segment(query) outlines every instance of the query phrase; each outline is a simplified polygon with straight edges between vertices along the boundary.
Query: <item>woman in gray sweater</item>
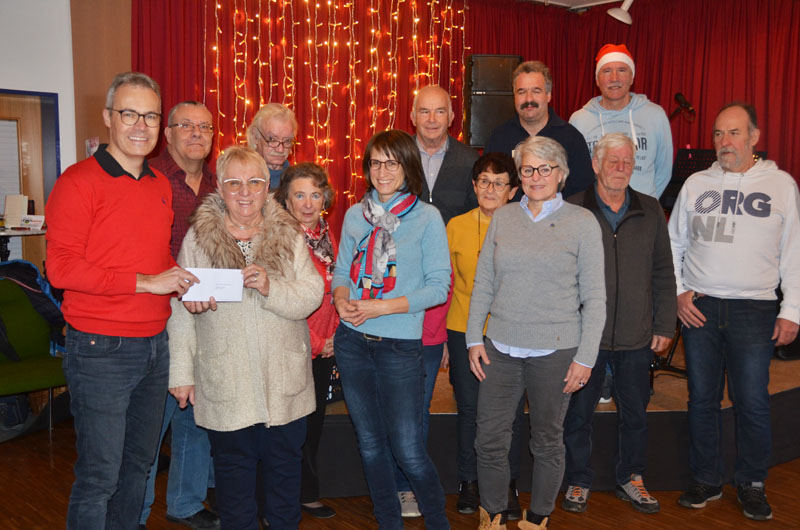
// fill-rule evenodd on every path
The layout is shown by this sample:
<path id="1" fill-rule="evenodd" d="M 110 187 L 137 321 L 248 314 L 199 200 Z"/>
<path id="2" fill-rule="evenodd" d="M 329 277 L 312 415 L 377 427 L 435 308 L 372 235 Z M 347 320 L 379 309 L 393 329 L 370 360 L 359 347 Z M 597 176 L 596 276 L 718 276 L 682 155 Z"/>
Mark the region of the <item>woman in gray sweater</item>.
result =
<path id="1" fill-rule="evenodd" d="M 600 228 L 594 216 L 585 209 L 563 202 L 560 192 L 569 173 L 565 150 L 554 140 L 539 136 L 529 138 L 515 148 L 515 160 L 525 195 L 520 203 L 510 203 L 495 212 L 479 257 L 470 305 L 466 337 L 472 371 L 480 382 L 478 403 L 476 448 L 481 499 L 481 529 L 504 529 L 509 478 L 508 459 L 513 419 L 520 397 L 527 391 L 531 429 L 530 449 L 534 457 L 530 507 L 517 526 L 522 530 L 545 529 L 564 474 L 563 420 L 572 394 L 588 381 L 598 350 L 605 319 L 604 259 Z M 482 333 L 488 317 L 485 338 Z"/>

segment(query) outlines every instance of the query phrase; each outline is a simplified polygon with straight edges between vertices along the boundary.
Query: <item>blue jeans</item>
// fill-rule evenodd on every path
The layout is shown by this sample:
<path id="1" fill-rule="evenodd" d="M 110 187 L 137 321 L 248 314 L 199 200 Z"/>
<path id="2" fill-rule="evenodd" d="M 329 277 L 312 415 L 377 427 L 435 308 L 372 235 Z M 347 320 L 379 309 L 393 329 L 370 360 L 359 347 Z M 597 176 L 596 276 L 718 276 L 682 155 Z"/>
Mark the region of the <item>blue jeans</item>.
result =
<path id="1" fill-rule="evenodd" d="M 156 455 L 160 423 L 167 389 L 169 364 L 168 340 L 166 330 L 152 337 L 118 337 L 81 332 L 68 325 L 63 368 L 71 396 L 71 407 L 76 435 L 77 460 L 74 467 L 75 481 L 72 487 L 67 518 L 67 529 L 137 529 L 148 471 Z"/>
<path id="2" fill-rule="evenodd" d="M 428 438 L 430 419 L 430 412 L 429 410 L 438 373 L 440 367 L 444 349 L 444 344 L 423 346 L 422 350 L 424 373 L 424 393 L 422 407 L 422 419 L 423 423 L 422 427 L 423 441 L 426 447 Z M 395 470 L 395 476 L 397 484 L 398 492 L 411 490 L 410 484 L 400 468 L 396 465 Z"/>
<path id="3" fill-rule="evenodd" d="M 707 319 L 701 328 L 684 327 L 682 332 L 686 355 L 689 395 L 688 413 L 690 441 L 689 464 L 694 479 L 707 485 L 720 486 L 725 472 L 722 449 L 720 402 L 723 396 L 726 369 L 730 396 L 734 408 L 737 454 L 734 480 L 737 485 L 766 479 L 772 448 L 768 386 L 770 362 L 774 351 L 774 342 L 771 338 L 777 315 L 776 301 L 722 299 L 706 296 L 697 299 L 694 303 Z"/>
<path id="4" fill-rule="evenodd" d="M 450 529 L 445 513 L 445 498 L 437 472 L 426 450 L 422 433 L 422 406 L 424 391 L 424 373 L 421 340 L 395 339 L 367 336 L 341 324 L 337 329 L 334 344 L 346 404 L 357 435 L 363 468 L 373 504 L 374 513 L 381 530 L 402 530 L 403 525 L 394 472 L 396 461 L 408 479 L 415 494 L 427 528 L 431 530 Z"/>
<path id="5" fill-rule="evenodd" d="M 172 425 L 172 434 L 170 448 L 170 462 L 166 497 L 167 505 L 167 514 L 179 518 L 186 518 L 197 513 L 205 508 L 203 504 L 207 494 L 207 489 L 214 486 L 214 476 L 207 432 L 195 424 L 192 404 L 181 410 L 174 396 L 167 395 L 158 447 L 160 447 L 168 427 Z M 155 483 L 159 459 L 155 459 L 150 471 L 146 486 L 144 503 L 140 518 L 140 524 L 145 525 L 150 513 L 155 496 Z"/>
<path id="6" fill-rule="evenodd" d="M 227 530 L 259 530 L 256 486 L 258 463 L 262 464 L 261 478 L 265 495 L 265 516 L 270 524 L 270 530 L 296 530 L 301 519 L 300 499 L 302 448 L 306 434 L 306 418 L 302 417 L 285 425 L 266 427 L 260 424 L 229 432 L 207 430 L 214 456 L 217 507 L 223 528 Z"/>
<path id="7" fill-rule="evenodd" d="M 615 469 L 616 484 L 622 485 L 630 481 L 630 474 L 643 474 L 646 465 L 648 444 L 646 410 L 650 399 L 649 370 L 654 354 L 648 346 L 639 349 L 622 351 L 600 350 L 590 378 L 585 387 L 573 394 L 564 423 L 564 439 L 566 450 L 566 478 L 568 484 L 590 488 L 595 474 L 590 466 L 592 450 L 592 417 L 600 398 L 606 374 L 606 366 L 610 364 L 613 375 L 612 393 L 617 407 L 618 421 L 617 449 Z"/>

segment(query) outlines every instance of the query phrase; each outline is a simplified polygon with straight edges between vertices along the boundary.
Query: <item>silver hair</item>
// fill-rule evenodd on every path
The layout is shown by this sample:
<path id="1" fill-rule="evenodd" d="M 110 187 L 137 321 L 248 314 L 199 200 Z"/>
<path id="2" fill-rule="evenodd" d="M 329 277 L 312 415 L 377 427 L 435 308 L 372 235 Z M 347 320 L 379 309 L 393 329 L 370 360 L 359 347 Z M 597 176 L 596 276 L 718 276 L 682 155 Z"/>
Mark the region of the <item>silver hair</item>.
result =
<path id="1" fill-rule="evenodd" d="M 201 107 L 204 109 L 208 110 L 206 106 L 201 102 L 193 100 L 187 100 L 174 105 L 169 112 L 167 124 L 170 125 L 175 125 L 174 120 L 174 116 L 178 109 L 185 106 L 190 106 Z"/>
<path id="2" fill-rule="evenodd" d="M 616 149 L 625 146 L 630 147 L 632 152 L 636 153 L 636 146 L 631 138 L 622 133 L 610 133 L 603 136 L 595 145 L 593 149 L 593 157 L 602 163 L 605 157 L 606 153 L 609 149 Z"/>
<path id="3" fill-rule="evenodd" d="M 158 97 L 159 101 L 159 106 L 161 101 L 160 90 L 158 83 L 150 77 L 145 74 L 138 72 L 124 72 L 116 75 L 113 80 L 107 92 L 106 101 L 106 109 L 112 109 L 115 95 L 119 87 L 126 85 L 136 86 L 150 89 L 154 91 Z"/>
<path id="4" fill-rule="evenodd" d="M 512 75 L 512 87 L 513 87 L 517 77 L 522 74 L 535 73 L 539 73 L 545 78 L 546 93 L 552 93 L 553 79 L 549 68 L 545 64 L 540 61 L 526 61 L 517 66 Z"/>
<path id="5" fill-rule="evenodd" d="M 261 124 L 274 118 L 285 120 L 291 123 L 293 131 L 293 135 L 296 137 L 298 129 L 298 123 L 292 110 L 280 103 L 272 102 L 261 107 L 254 117 L 250 125 L 247 130 L 247 134 L 248 146 L 252 148 L 256 148 Z"/>
<path id="6" fill-rule="evenodd" d="M 558 190 L 562 190 L 569 175 L 569 168 L 567 162 L 567 153 L 560 143 L 552 139 L 542 136 L 533 136 L 528 138 L 516 146 L 514 150 L 514 161 L 518 171 L 522 164 L 523 154 L 529 154 L 535 156 L 548 162 L 553 166 L 557 166 L 563 172 L 563 177 Z"/>

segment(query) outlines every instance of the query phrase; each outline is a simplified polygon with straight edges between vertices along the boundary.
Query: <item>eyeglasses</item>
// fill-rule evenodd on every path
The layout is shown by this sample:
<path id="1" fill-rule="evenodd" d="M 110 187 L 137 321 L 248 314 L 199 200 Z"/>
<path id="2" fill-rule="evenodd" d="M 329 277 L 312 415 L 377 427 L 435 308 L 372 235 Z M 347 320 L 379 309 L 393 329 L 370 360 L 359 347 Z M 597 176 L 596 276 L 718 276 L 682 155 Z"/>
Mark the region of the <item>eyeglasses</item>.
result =
<path id="1" fill-rule="evenodd" d="M 509 185 L 509 183 L 501 181 L 492 181 L 485 178 L 481 178 L 476 181 L 477 187 L 481 189 L 488 189 L 491 185 L 496 191 L 501 192 L 506 189 Z"/>
<path id="2" fill-rule="evenodd" d="M 115 109 L 108 107 L 107 110 L 117 112 L 120 114 L 121 121 L 124 125 L 133 126 L 138 122 L 140 118 L 143 118 L 146 126 L 152 128 L 158 127 L 162 116 L 159 113 L 151 112 L 143 114 L 130 109 Z"/>
<path id="3" fill-rule="evenodd" d="M 222 187 L 223 191 L 233 194 L 238 193 L 243 189 L 244 183 L 241 179 L 225 179 L 222 183 Z M 266 189 L 266 180 L 262 178 L 251 178 L 246 181 L 249 191 L 255 194 L 263 193 Z"/>
<path id="4" fill-rule="evenodd" d="M 268 146 L 272 148 L 276 148 L 280 146 L 287 150 L 291 149 L 294 145 L 296 143 L 294 138 L 287 139 L 282 141 L 276 138 L 270 137 L 266 137 L 262 131 L 256 127 L 256 129 L 263 140 Z"/>
<path id="5" fill-rule="evenodd" d="M 213 125 L 206 123 L 195 124 L 195 123 L 188 121 L 168 125 L 168 128 L 177 128 L 184 132 L 190 133 L 197 129 L 204 134 L 212 134 L 214 130 Z"/>
<path id="6" fill-rule="evenodd" d="M 560 166 L 552 166 L 548 164 L 543 164 L 537 167 L 526 165 L 520 167 L 519 172 L 522 177 L 529 178 L 533 177 L 534 173 L 538 171 L 541 177 L 546 177 L 550 176 L 553 170 Z"/>
<path id="7" fill-rule="evenodd" d="M 387 160 L 383 161 L 372 159 L 370 159 L 368 163 L 370 170 L 376 171 L 380 169 L 382 165 L 385 165 L 387 171 L 396 171 L 400 167 L 400 163 L 395 160 Z"/>

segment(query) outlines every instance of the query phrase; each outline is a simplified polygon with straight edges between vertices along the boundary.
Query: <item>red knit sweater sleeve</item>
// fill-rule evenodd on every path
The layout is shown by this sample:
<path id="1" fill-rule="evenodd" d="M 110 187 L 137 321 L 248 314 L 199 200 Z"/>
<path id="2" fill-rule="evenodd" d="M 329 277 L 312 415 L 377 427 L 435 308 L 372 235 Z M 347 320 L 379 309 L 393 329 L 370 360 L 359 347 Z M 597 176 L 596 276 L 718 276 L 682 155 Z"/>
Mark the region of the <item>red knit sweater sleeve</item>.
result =
<path id="1" fill-rule="evenodd" d="M 47 273 L 49 281 L 58 288 L 93 294 L 130 294 L 136 291 L 136 271 L 123 272 L 110 270 L 100 267 L 87 258 L 87 249 L 94 218 L 96 188 L 92 184 L 94 179 L 73 166 L 59 177 L 46 205 L 47 235 Z M 89 169 L 93 160 L 89 159 L 80 165 Z M 112 226 L 106 237 L 115 237 Z"/>

